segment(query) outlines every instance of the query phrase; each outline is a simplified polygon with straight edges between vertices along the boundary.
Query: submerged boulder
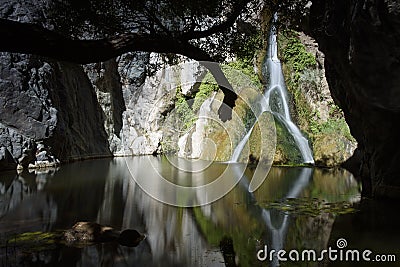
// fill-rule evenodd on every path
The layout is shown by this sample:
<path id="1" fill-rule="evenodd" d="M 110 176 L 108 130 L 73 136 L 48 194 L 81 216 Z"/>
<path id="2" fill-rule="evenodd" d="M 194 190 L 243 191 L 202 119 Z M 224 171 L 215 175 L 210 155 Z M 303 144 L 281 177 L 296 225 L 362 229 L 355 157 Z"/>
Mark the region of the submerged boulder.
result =
<path id="1" fill-rule="evenodd" d="M 104 226 L 94 222 L 78 222 L 70 229 L 64 232 L 64 238 L 67 243 L 71 245 L 75 243 L 79 244 L 84 243 L 89 243 L 106 242 L 115 241 L 124 246 L 133 247 L 137 246 L 145 237 L 145 235 L 141 234 L 137 231 L 133 229 L 127 229 L 120 232 L 109 226 Z"/>

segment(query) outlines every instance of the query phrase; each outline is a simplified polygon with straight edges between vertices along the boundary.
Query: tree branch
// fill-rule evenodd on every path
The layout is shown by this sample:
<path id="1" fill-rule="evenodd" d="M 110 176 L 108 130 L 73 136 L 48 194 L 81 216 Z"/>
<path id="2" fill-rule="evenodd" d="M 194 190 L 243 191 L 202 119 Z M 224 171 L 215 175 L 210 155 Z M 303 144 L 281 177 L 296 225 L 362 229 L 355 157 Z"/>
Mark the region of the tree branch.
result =
<path id="1" fill-rule="evenodd" d="M 57 60 L 67 61 L 82 64 L 104 61 L 131 51 L 137 51 L 180 54 L 181 45 L 180 41 L 169 37 L 158 36 L 150 34 L 140 34 L 136 33 L 119 35 L 114 37 L 95 40 L 74 40 L 57 33 L 44 28 L 38 25 L 7 20 L 0 18 L 0 35 L 3 39 L 0 43 L 0 51 L 34 54 L 53 58 Z"/>
<path id="2" fill-rule="evenodd" d="M 195 60 L 199 61 L 210 70 L 224 94 L 224 102 L 228 107 L 233 108 L 237 97 L 218 64 L 213 63 L 213 58 L 203 50 L 185 41 L 164 36 L 158 36 L 150 34 L 136 34 L 136 33 L 120 35 L 112 38 L 107 38 L 96 40 L 74 40 L 42 27 L 38 25 L 0 19 L 0 35 L 3 39 L 0 43 L 0 51 L 33 54 L 52 58 L 57 60 L 66 61 L 82 64 L 105 61 L 125 53 L 136 51 L 180 54 Z M 227 108 L 223 105 L 219 110 L 221 118 L 224 122 L 232 117 L 231 111 L 227 112 Z"/>

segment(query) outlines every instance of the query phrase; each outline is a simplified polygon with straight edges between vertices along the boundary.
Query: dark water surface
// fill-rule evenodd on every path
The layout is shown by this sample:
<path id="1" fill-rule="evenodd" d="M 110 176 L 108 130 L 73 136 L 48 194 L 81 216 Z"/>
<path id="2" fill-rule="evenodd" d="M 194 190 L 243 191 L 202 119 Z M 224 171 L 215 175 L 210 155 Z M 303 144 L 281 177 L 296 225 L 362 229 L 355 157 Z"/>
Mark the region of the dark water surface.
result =
<path id="1" fill-rule="evenodd" d="M 171 181 L 182 185 L 205 184 L 225 170 L 227 165 L 214 163 L 203 172 L 195 174 L 172 168 L 165 157 L 140 157 L 93 160 L 69 164 L 48 172 L 24 172 L 17 176 L 14 172 L 0 173 L 0 266 L 226 266 L 278 266 L 276 256 L 271 263 L 267 260 L 262 262 L 257 259 L 257 252 L 264 248 L 288 251 L 310 249 L 320 251 L 330 246 L 337 249 L 336 241 L 340 238 L 346 239 L 348 248 L 364 250 L 369 249 L 375 254 L 395 254 L 400 259 L 399 251 L 400 247 L 399 215 L 395 204 L 364 201 L 360 202 L 360 186 L 348 171 L 292 167 L 273 167 L 261 187 L 253 193 L 247 192 L 248 181 L 244 178 L 226 195 L 212 204 L 194 208 L 180 208 L 161 203 L 148 195 L 136 184 L 127 167 L 127 161 L 133 173 L 149 179 L 154 190 L 165 190 L 157 182 L 152 180 L 152 168 L 156 169 Z M 59 242 L 31 240 L 21 244 L 21 234 L 36 232 L 53 232 L 69 229 L 76 221 L 93 221 L 119 229 L 134 228 L 148 237 L 136 247 L 125 247 L 112 242 L 80 247 L 68 246 Z M 320 262 L 296 261 L 280 262 L 280 266 L 357 266 L 352 262 L 325 261 Z M 399 266 L 399 259 L 396 263 L 371 263 L 359 262 L 358 266 Z M 182 204 L 192 201 L 193 196 L 175 195 Z M 254 170 L 247 168 L 244 176 L 251 177 Z M 143 162 L 152 162 L 150 167 Z"/>

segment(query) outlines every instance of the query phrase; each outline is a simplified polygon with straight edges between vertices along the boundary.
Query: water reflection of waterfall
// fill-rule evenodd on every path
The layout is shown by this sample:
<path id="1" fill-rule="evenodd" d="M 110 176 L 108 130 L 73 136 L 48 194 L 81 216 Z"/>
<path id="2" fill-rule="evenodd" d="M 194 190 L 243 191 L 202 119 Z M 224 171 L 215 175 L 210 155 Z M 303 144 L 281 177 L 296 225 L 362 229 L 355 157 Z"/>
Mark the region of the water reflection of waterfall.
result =
<path id="1" fill-rule="evenodd" d="M 270 210 L 262 209 L 262 217 L 265 223 L 270 234 L 270 244 L 269 248 L 278 251 L 284 248 L 284 243 L 286 236 L 288 228 L 289 222 L 289 214 L 285 212 L 285 214 L 274 212 L 274 210 Z M 284 198 L 297 198 L 304 189 L 310 182 L 312 177 L 312 168 L 304 168 L 294 182 L 293 186 Z M 275 256 L 271 264 L 274 267 L 280 265 L 275 253 Z M 278 221 L 278 224 L 273 222 Z"/>
<path id="2" fill-rule="evenodd" d="M 284 241 L 285 241 L 289 223 L 289 214 L 287 213 L 283 214 L 278 211 L 274 210 L 269 210 L 260 208 L 261 212 L 261 217 L 264 222 L 269 234 L 269 239 L 266 243 L 270 251 L 272 249 L 278 251 L 284 248 Z M 292 198 L 297 198 L 310 182 L 312 178 L 313 169 L 309 168 L 303 168 L 300 173 L 295 179 L 292 184 L 292 186 L 289 190 L 283 197 L 283 199 Z M 249 186 L 248 178 L 245 175 L 240 181 L 240 184 L 246 191 Z M 275 256 L 271 263 L 272 267 L 279 266 L 279 261 Z M 251 200 L 255 202 L 257 201 L 253 193 L 249 192 L 249 196 Z M 239 165 L 235 165 L 235 169 L 238 175 L 241 173 Z"/>
<path id="3" fill-rule="evenodd" d="M 81 248 L 71 248 L 59 246 L 41 253 L 48 264 L 52 266 L 98 266 L 102 265 L 125 266 L 224 266 L 224 258 L 219 248 L 219 242 L 224 235 L 232 238 L 240 266 L 254 265 L 256 261 L 257 244 L 267 244 L 269 248 L 276 249 L 285 246 L 294 247 L 286 235 L 290 232 L 297 239 L 318 244 L 318 248 L 324 248 L 320 241 L 330 232 L 331 224 L 327 223 L 325 228 L 317 227 L 326 218 L 318 218 L 317 224 L 301 224 L 300 231 L 295 217 L 263 208 L 262 204 L 288 197 L 299 197 L 314 191 L 313 185 L 321 184 L 316 190 L 322 194 L 326 190 L 338 196 L 336 201 L 344 201 L 355 196 L 345 194 L 356 185 L 349 174 L 341 172 L 325 175 L 330 171 L 322 171 L 302 168 L 273 168 L 262 186 L 256 192 L 248 192 L 249 182 L 245 177 L 239 181 L 239 185 L 218 201 L 198 208 L 179 208 L 161 203 L 148 195 L 136 184 L 126 166 L 125 159 L 118 158 L 113 160 L 100 160 L 75 163 L 63 166 L 53 176 L 42 174 L 38 180 L 35 174 L 25 174 L 23 183 L 14 177 L 0 177 L 1 209 L 0 226 L 1 231 L 13 229 L 17 233 L 28 231 L 50 231 L 69 228 L 77 221 L 88 220 L 111 226 L 117 229 L 133 228 L 147 235 L 146 239 L 135 248 L 122 247 L 115 243 L 107 243 Z M 228 164 L 214 163 L 203 172 L 195 173 L 179 172 L 169 164 L 166 158 L 149 156 L 129 158 L 128 163 L 141 175 L 150 180 L 155 173 L 160 172 L 173 182 L 187 186 L 200 186 L 209 182 L 214 175 L 225 172 Z M 209 162 L 178 159 L 173 163 L 184 169 L 195 169 Z M 244 170 L 249 178 L 254 171 L 241 164 L 229 164 L 235 166 L 227 175 L 242 177 Z M 175 197 L 185 201 L 192 198 L 203 200 L 208 196 L 201 191 L 196 196 L 182 195 L 176 193 Z M 156 179 L 152 184 L 154 189 L 164 193 L 165 188 Z M 21 265 L 29 265 L 31 259 L 26 257 L 18 260 Z M 0 266 L 6 252 L 0 246 Z M 39 180 L 47 181 L 38 191 Z M 314 233 L 317 237 L 310 240 L 310 233 Z M 148 168 L 153 168 L 154 172 L 150 172 Z M 313 176 L 313 183 L 308 183 Z"/>
<path id="4" fill-rule="evenodd" d="M 278 49 L 276 27 L 274 26 L 274 22 L 276 22 L 277 16 L 276 14 L 271 28 L 267 56 L 264 65 L 264 76 L 268 75 L 269 85 L 263 94 L 265 98 L 260 100 L 261 111 L 259 114 L 255 114 L 257 119 L 264 111 L 271 111 L 275 118 L 283 124 L 293 138 L 301 154 L 303 162 L 313 164 L 314 162 L 311 150 L 307 139 L 302 134 L 298 127 L 293 122 L 291 118 L 289 109 L 287 91 L 280 61 L 278 57 Z M 253 125 L 236 147 L 231 158 L 231 162 L 237 162 L 243 149 L 249 138 L 254 127 Z"/>

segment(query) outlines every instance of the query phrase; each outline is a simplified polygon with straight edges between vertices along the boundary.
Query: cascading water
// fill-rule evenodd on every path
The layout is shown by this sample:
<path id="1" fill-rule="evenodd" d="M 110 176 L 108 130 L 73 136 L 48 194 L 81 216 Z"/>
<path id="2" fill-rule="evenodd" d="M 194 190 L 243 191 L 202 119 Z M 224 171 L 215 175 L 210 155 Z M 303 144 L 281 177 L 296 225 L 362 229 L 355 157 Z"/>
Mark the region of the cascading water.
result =
<path id="1" fill-rule="evenodd" d="M 292 122 L 288 105 L 287 91 L 280 61 L 278 58 L 277 47 L 277 37 L 276 28 L 274 25 L 277 19 L 277 15 L 275 13 L 273 24 L 270 32 L 268 53 L 264 65 L 267 69 L 269 74 L 269 85 L 264 93 L 265 98 L 261 100 L 261 110 L 260 114 L 256 114 L 256 118 L 265 111 L 270 111 L 274 116 L 277 119 L 284 125 L 292 136 L 301 154 L 304 163 L 308 163 L 313 164 L 314 162 L 311 150 L 309 146 L 308 141 L 301 133 L 297 126 Z M 242 151 L 251 134 L 251 132 L 254 127 L 254 125 L 239 143 L 235 149 L 231 158 L 231 162 L 237 162 Z"/>

